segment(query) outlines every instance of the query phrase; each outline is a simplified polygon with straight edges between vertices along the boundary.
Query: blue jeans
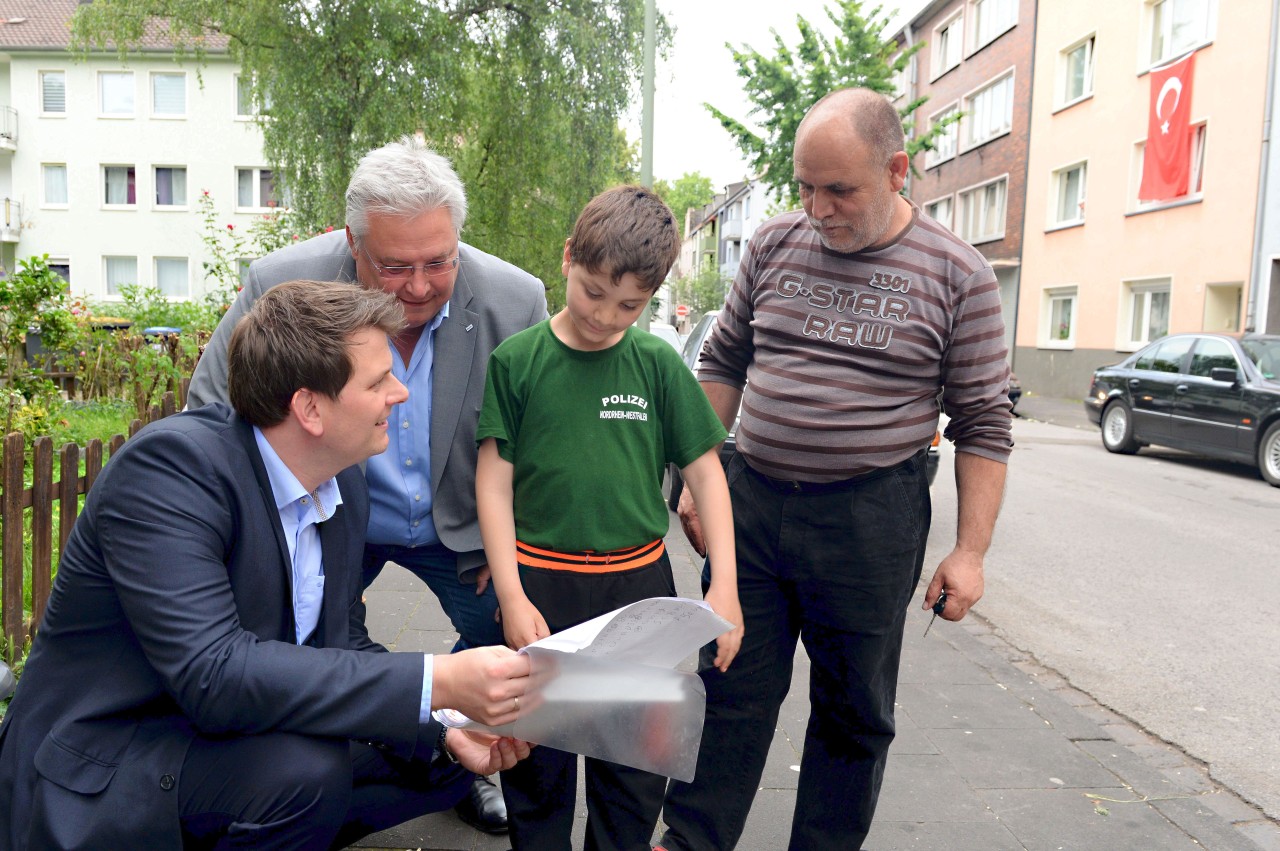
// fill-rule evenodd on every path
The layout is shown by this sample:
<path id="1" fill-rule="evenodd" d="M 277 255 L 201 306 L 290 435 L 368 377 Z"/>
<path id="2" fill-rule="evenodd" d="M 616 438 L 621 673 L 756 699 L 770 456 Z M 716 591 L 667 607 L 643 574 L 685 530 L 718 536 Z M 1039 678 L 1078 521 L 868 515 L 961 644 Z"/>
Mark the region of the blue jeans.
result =
<path id="1" fill-rule="evenodd" d="M 707 691 L 706 720 L 694 782 L 669 784 L 663 818 L 668 827 L 661 844 L 670 851 L 723 851 L 736 846 L 758 787 L 781 704 L 790 687 L 797 638 L 803 641 L 811 663 L 810 716 L 805 738 L 790 843 L 792 851 L 859 849 L 870 827 L 894 730 L 893 711 L 906 610 L 920 575 L 931 515 L 923 452 L 901 465 L 825 490 L 797 489 L 759 475 L 736 455 L 727 466 L 735 523 L 739 593 L 746 626 L 742 648 L 726 674 L 714 669 L 715 644 L 702 648 L 699 670 Z M 710 578 L 704 567 L 704 592 Z"/>
<path id="2" fill-rule="evenodd" d="M 475 647 L 505 644 L 502 628 L 495 618 L 497 598 L 491 581 L 482 595 L 477 595 L 475 583 L 463 583 L 458 577 L 456 554 L 440 543 L 417 547 L 367 544 L 365 550 L 362 581 L 366 589 L 376 578 L 387 561 L 393 561 L 421 578 L 436 596 L 459 636 L 452 652 Z"/>

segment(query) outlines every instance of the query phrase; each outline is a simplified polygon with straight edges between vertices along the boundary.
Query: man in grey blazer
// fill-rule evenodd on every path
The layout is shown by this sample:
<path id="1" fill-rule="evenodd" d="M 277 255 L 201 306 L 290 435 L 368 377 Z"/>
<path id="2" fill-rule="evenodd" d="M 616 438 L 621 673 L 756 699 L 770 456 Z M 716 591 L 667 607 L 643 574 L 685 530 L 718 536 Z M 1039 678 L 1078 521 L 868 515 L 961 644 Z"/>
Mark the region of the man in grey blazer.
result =
<path id="1" fill-rule="evenodd" d="M 188 396 L 188 408 L 226 399 L 226 348 L 233 326 L 265 291 L 283 282 L 299 278 L 356 283 L 395 294 L 405 311 L 408 328 L 393 340 L 393 372 L 410 390 L 409 400 L 394 409 L 389 450 L 369 461 L 366 470 L 370 494 L 370 516 L 365 557 L 365 585 L 371 583 L 386 561 L 394 561 L 422 578 L 439 599 L 460 637 L 455 649 L 504 643 L 495 616 L 497 605 L 483 551 L 475 505 L 476 429 L 489 354 L 503 339 L 546 318 L 545 289 L 536 277 L 458 240 L 468 208 L 462 183 L 448 162 L 415 138 L 406 137 L 364 155 L 354 172 L 346 194 L 347 227 L 277 251 L 251 264 L 245 287 L 215 331 L 195 371 Z M 506 816 L 500 791 L 480 777 L 457 811 L 465 821 L 489 832 L 505 832 Z"/>

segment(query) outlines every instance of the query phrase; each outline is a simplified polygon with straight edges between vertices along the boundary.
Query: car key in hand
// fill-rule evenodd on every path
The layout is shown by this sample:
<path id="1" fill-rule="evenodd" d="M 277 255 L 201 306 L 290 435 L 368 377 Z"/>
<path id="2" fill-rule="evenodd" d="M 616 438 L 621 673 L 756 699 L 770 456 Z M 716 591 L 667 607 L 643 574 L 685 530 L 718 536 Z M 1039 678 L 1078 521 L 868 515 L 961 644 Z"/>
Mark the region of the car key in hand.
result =
<path id="1" fill-rule="evenodd" d="M 947 591 L 943 589 L 932 608 L 933 615 L 931 618 L 924 634 L 926 637 L 938 615 L 942 614 L 945 608 L 947 597 Z"/>

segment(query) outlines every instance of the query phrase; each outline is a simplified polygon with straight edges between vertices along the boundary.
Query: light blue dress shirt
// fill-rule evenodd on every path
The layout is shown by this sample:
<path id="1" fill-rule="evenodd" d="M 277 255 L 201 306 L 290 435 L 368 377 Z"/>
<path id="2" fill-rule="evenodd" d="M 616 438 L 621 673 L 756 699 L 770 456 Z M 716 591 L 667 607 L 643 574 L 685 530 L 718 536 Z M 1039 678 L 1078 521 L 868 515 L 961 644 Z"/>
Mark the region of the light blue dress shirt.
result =
<path id="1" fill-rule="evenodd" d="M 255 426 L 252 430 L 266 470 L 281 522 L 291 561 L 292 606 L 295 619 L 295 641 L 301 645 L 317 626 L 323 601 L 324 571 L 318 523 L 331 518 L 343 500 L 336 479 L 332 478 L 321 484 L 314 492 L 320 503 L 318 509 L 314 499 L 279 457 L 259 428 Z M 433 655 L 424 653 L 424 674 L 419 717 L 422 724 L 430 720 L 433 667 Z"/>
<path id="2" fill-rule="evenodd" d="M 321 484 L 312 496 L 283 462 L 257 426 L 253 431 L 268 477 L 279 514 L 292 565 L 292 599 L 296 630 L 296 642 L 301 645 L 317 626 L 323 600 L 324 572 L 318 524 L 332 516 L 343 500 L 335 478 Z"/>
<path id="3" fill-rule="evenodd" d="M 437 543 L 439 539 L 432 517 L 430 433 L 435 332 L 448 316 L 450 304 L 446 302 L 439 313 L 424 329 L 406 366 L 395 346 L 389 340 L 393 361 L 393 375 L 410 390 L 407 400 L 395 406 L 389 419 L 389 444 L 386 451 L 369 459 L 365 468 L 370 494 L 370 516 L 367 539 L 372 544 L 414 547 Z"/>

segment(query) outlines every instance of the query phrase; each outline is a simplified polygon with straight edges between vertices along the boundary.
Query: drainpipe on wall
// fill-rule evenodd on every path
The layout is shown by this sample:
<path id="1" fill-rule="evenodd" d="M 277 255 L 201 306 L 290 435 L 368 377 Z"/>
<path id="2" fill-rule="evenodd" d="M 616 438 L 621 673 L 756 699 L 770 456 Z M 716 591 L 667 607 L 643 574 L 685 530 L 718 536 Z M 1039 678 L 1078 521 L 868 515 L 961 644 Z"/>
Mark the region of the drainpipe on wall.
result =
<path id="1" fill-rule="evenodd" d="M 1255 226 L 1253 244 L 1252 270 L 1245 324 L 1245 331 L 1256 331 L 1258 292 L 1263 283 L 1263 260 L 1262 253 L 1269 172 L 1270 138 L 1275 90 L 1277 51 L 1277 39 L 1280 32 L 1280 0 L 1273 0 L 1271 33 L 1269 43 L 1268 69 L 1262 134 L 1258 198 L 1255 213 Z M 1273 332 L 1278 329 L 1265 329 Z"/>

